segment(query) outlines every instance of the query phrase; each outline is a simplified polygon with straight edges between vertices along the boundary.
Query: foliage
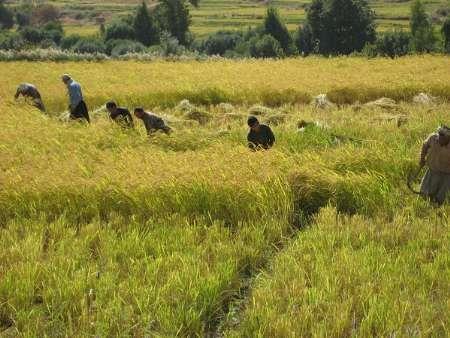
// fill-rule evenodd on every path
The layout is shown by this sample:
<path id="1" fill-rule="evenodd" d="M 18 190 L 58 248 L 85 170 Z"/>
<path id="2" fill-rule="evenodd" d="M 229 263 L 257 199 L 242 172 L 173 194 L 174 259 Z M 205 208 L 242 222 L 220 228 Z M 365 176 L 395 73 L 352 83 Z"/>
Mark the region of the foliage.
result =
<path id="1" fill-rule="evenodd" d="M 146 46 L 149 46 L 158 43 L 159 40 L 158 35 L 159 33 L 156 27 L 153 19 L 149 13 L 145 0 L 140 7 L 138 7 L 136 15 L 134 19 L 134 28 L 136 39 L 140 42 Z"/>
<path id="2" fill-rule="evenodd" d="M 24 48 L 26 43 L 22 37 L 19 33 L 9 33 L 7 34 L 1 34 L 0 37 L 0 50 L 11 50 L 16 51 L 20 50 Z"/>
<path id="3" fill-rule="evenodd" d="M 123 20 L 119 20 L 112 23 L 106 27 L 105 37 L 105 41 L 112 40 L 134 40 L 135 36 L 135 32 L 133 27 L 127 22 Z"/>
<path id="4" fill-rule="evenodd" d="M 318 52 L 322 54 L 345 55 L 357 51 L 361 51 L 366 43 L 371 43 L 375 41 L 375 35 L 374 12 L 369 8 L 368 3 L 364 0 L 314 0 L 307 12 L 307 22 L 311 29 L 313 40 L 318 42 Z"/>
<path id="5" fill-rule="evenodd" d="M 112 41 L 120 41 L 114 45 L 109 54 L 114 57 L 116 57 L 130 53 L 141 53 L 145 51 L 146 47 L 141 43 L 136 41 L 124 40 L 109 40 Z"/>
<path id="6" fill-rule="evenodd" d="M 234 49 L 241 42 L 243 38 L 242 33 L 233 31 L 218 31 L 217 33 L 210 35 L 207 39 L 203 41 L 200 47 L 200 50 L 208 55 L 219 55 L 223 56 L 226 52 Z"/>
<path id="7" fill-rule="evenodd" d="M 250 47 L 250 53 L 252 57 L 259 57 L 263 58 L 280 57 L 284 56 L 283 50 L 279 42 L 273 36 L 269 35 L 264 35 L 261 37 L 256 37 L 252 38 L 249 42 Z"/>
<path id="8" fill-rule="evenodd" d="M 103 41 L 103 40 L 96 38 L 81 38 L 73 45 L 72 49 L 75 53 L 86 54 L 90 54 L 105 53 L 106 49 L 105 45 Z"/>
<path id="9" fill-rule="evenodd" d="M 379 55 L 384 56 L 395 57 L 407 55 L 410 51 L 411 39 L 411 34 L 401 31 L 389 31 L 391 32 L 386 32 L 378 36 L 376 43 L 376 48 Z"/>
<path id="10" fill-rule="evenodd" d="M 63 50 L 69 50 L 82 38 L 80 35 L 76 34 L 72 34 L 63 38 L 60 45 Z"/>
<path id="11" fill-rule="evenodd" d="M 279 43 L 285 54 L 288 55 L 292 53 L 293 47 L 293 43 L 292 38 L 286 26 L 282 21 L 276 8 L 272 7 L 268 7 L 266 16 L 264 20 L 264 34 L 270 35 L 276 39 Z"/>

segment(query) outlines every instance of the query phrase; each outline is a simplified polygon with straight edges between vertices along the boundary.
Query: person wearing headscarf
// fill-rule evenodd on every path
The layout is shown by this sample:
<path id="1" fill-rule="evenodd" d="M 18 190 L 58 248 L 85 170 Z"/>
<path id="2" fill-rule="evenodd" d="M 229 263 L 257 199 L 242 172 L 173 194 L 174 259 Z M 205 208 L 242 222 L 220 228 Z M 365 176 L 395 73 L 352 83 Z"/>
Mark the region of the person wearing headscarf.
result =
<path id="1" fill-rule="evenodd" d="M 67 86 L 69 101 L 70 118 L 74 120 L 84 119 L 90 124 L 90 119 L 87 107 L 83 99 L 82 90 L 80 84 L 72 79 L 68 74 L 63 74 L 62 79 L 63 83 Z"/>
<path id="2" fill-rule="evenodd" d="M 32 84 L 28 83 L 21 83 L 18 87 L 16 91 L 14 98 L 17 100 L 21 94 L 24 98 L 28 98 L 32 100 L 34 106 L 43 112 L 45 112 L 45 107 L 42 100 L 41 96 L 36 86 Z"/>
<path id="3" fill-rule="evenodd" d="M 162 118 L 152 113 L 146 112 L 143 108 L 139 107 L 134 109 L 134 113 L 135 117 L 142 120 L 146 129 L 147 133 L 149 136 L 159 130 L 166 134 L 170 134 L 173 130 L 168 126 L 166 124 Z"/>
<path id="4" fill-rule="evenodd" d="M 429 136 L 423 145 L 420 157 L 420 165 L 429 167 L 421 182 L 421 193 L 428 198 L 439 205 L 443 204 L 450 189 L 450 128 L 446 126 L 440 126 L 437 131 Z"/>
<path id="5" fill-rule="evenodd" d="M 247 138 L 249 148 L 254 151 L 263 149 L 267 150 L 271 148 L 275 142 L 275 137 L 270 127 L 266 125 L 260 123 L 255 116 L 249 116 L 247 123 L 250 129 Z"/>

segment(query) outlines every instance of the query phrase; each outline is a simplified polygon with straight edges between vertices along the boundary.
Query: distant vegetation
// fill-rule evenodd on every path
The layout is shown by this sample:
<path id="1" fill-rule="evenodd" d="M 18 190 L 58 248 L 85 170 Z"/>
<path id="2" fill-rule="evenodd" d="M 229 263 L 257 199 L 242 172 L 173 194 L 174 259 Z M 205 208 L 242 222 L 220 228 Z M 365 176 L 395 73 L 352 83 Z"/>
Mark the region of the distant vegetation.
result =
<path id="1" fill-rule="evenodd" d="M 0 35 L 0 50 L 20 51 L 38 48 L 45 49 L 51 48 L 78 54 L 100 54 L 115 57 L 133 54 L 160 56 L 181 55 L 193 56 L 206 55 L 217 55 L 236 58 L 249 57 L 261 58 L 295 56 L 307 56 L 311 54 L 334 55 L 362 54 L 371 57 L 379 55 L 392 57 L 405 55 L 413 53 L 448 52 L 450 38 L 449 19 L 434 20 L 427 12 L 421 0 L 415 0 L 411 7 L 410 20 L 410 30 L 396 29 L 377 33 L 375 12 L 370 8 L 366 0 L 314 0 L 306 9 L 306 18 L 294 32 L 290 31 L 277 8 L 269 6 L 259 25 L 241 31 L 220 30 L 201 39 L 196 39 L 191 31 L 192 21 L 190 11 L 193 5 L 198 7 L 197 1 L 189 3 L 185 0 L 165 0 L 150 8 L 144 2 L 137 7 L 133 14 L 113 18 L 108 24 L 101 20 L 97 33 L 90 36 L 66 35 L 61 22 L 59 8 L 49 4 L 33 5 L 24 5 L 12 7 L 0 2 L 0 25 L 3 29 Z M 444 17 L 449 15 L 445 11 L 440 14 Z M 437 28 L 433 22 L 439 22 Z M 15 25 L 17 29 L 10 30 Z"/>

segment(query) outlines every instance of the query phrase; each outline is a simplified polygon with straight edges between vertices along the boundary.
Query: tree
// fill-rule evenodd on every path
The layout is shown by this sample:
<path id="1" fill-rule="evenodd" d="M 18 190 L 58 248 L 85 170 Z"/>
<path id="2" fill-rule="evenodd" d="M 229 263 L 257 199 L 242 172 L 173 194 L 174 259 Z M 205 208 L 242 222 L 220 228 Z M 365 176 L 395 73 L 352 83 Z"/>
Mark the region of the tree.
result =
<path id="1" fill-rule="evenodd" d="M 388 56 L 392 58 L 399 56 L 403 56 L 408 54 L 410 50 L 411 36 L 410 34 L 405 32 L 399 31 L 391 31 L 380 35 L 376 42 L 376 49 L 378 54 L 384 56 Z"/>
<path id="2" fill-rule="evenodd" d="M 159 39 L 158 32 L 157 28 L 156 28 L 152 18 L 149 14 L 147 6 L 144 1 L 140 7 L 139 5 L 134 22 L 134 28 L 136 39 L 144 45 L 149 46 L 158 43 Z"/>
<path id="3" fill-rule="evenodd" d="M 374 13 L 370 8 L 366 0 L 325 0 L 314 0 L 307 14 L 307 22 L 311 29 L 312 35 L 319 52 L 323 54 L 331 54 L 335 55 L 344 54 L 349 54 L 355 51 L 361 51 L 367 43 L 374 43 L 376 36 L 374 18 Z"/>
<path id="4" fill-rule="evenodd" d="M 312 31 L 312 29 L 310 25 L 307 24 L 303 26 L 299 26 L 295 36 L 294 42 L 297 49 L 300 54 L 304 56 L 308 56 L 310 54 L 314 52 L 314 41 Z"/>
<path id="5" fill-rule="evenodd" d="M 282 21 L 278 13 L 277 9 L 273 7 L 269 7 L 267 10 L 267 15 L 264 21 L 264 33 L 272 36 L 279 42 L 281 47 L 286 54 L 290 54 L 293 48 L 292 38 L 287 29 L 285 25 Z"/>
<path id="6" fill-rule="evenodd" d="M 416 0 L 413 4 L 411 8 L 411 13 L 410 26 L 412 38 L 412 45 L 413 49 L 417 52 L 429 52 L 433 50 L 436 40 L 435 38 L 431 21 L 425 10 L 425 8 L 421 0 Z"/>
<path id="7" fill-rule="evenodd" d="M 189 33 L 189 26 L 191 22 L 189 11 L 187 3 L 183 0 L 161 0 L 163 22 L 162 23 L 163 29 L 167 31 L 174 37 L 178 40 L 181 45 L 186 45 L 188 41 L 187 36 L 188 31 Z"/>
<path id="8" fill-rule="evenodd" d="M 10 29 L 13 27 L 14 23 L 14 13 L 8 8 L 3 4 L 3 0 L 0 0 L 0 29 Z"/>
<path id="9" fill-rule="evenodd" d="M 444 22 L 441 29 L 441 33 L 443 37 L 444 45 L 444 49 L 446 53 L 450 53 L 450 17 L 444 21 Z"/>

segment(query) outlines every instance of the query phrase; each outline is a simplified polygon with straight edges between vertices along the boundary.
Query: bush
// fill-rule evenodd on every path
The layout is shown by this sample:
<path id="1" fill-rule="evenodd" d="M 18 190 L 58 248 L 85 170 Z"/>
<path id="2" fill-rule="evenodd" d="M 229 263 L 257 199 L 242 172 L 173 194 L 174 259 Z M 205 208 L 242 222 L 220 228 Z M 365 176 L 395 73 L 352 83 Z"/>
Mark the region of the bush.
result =
<path id="1" fill-rule="evenodd" d="M 110 55 L 114 57 L 116 57 L 127 54 L 132 53 L 141 53 L 145 51 L 146 47 L 141 43 L 136 41 L 126 40 L 120 40 L 120 43 L 116 44 L 112 49 Z"/>
<path id="2" fill-rule="evenodd" d="M 111 40 L 120 40 L 118 39 L 127 40 L 134 40 L 135 38 L 135 32 L 133 27 L 128 23 L 122 20 L 122 21 L 113 22 L 113 23 L 106 27 L 105 38 L 106 41 Z"/>
<path id="3" fill-rule="evenodd" d="M 82 37 L 81 36 L 77 34 L 73 34 L 63 38 L 60 45 L 63 50 L 68 50 L 72 48 Z"/>
<path id="4" fill-rule="evenodd" d="M 45 38 L 45 33 L 40 29 L 33 27 L 29 26 L 20 30 L 20 33 L 23 39 L 28 42 L 32 44 L 37 44 L 44 40 Z"/>
<path id="5" fill-rule="evenodd" d="M 0 35 L 0 50 L 10 50 L 17 51 L 23 49 L 25 45 L 25 42 L 19 33 L 11 33 L 9 34 Z"/>
<path id="6" fill-rule="evenodd" d="M 275 38 L 270 35 L 263 35 L 261 38 L 255 37 L 250 40 L 250 53 L 252 57 L 266 58 L 275 57 L 282 57 L 284 54 L 280 44 Z"/>
<path id="7" fill-rule="evenodd" d="M 178 40 L 167 32 L 163 32 L 161 35 L 161 40 L 160 45 L 161 51 L 163 56 L 178 55 L 182 55 L 185 51 L 185 50 L 184 46 L 181 46 Z"/>
<path id="8" fill-rule="evenodd" d="M 384 56 L 388 56 L 392 58 L 399 56 L 403 56 L 408 54 L 410 50 L 411 39 L 411 35 L 408 33 L 400 31 L 393 31 L 391 32 L 387 32 L 379 36 L 376 42 L 376 48 L 378 55 Z"/>
<path id="9" fill-rule="evenodd" d="M 201 51 L 202 51 L 208 55 L 219 55 L 223 56 L 226 52 L 235 48 L 238 43 L 242 41 L 243 37 L 242 38 L 242 33 L 238 32 L 224 31 L 220 31 L 211 35 L 204 41 L 200 47 Z"/>
<path id="10" fill-rule="evenodd" d="M 24 27 L 30 25 L 31 21 L 31 13 L 27 11 L 17 10 L 15 16 L 16 21 L 18 26 L 20 27 Z"/>
<path id="11" fill-rule="evenodd" d="M 102 40 L 95 38 L 81 38 L 72 48 L 72 49 L 75 53 L 84 54 L 88 54 L 105 53 L 106 49 L 104 42 Z"/>

